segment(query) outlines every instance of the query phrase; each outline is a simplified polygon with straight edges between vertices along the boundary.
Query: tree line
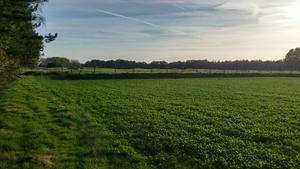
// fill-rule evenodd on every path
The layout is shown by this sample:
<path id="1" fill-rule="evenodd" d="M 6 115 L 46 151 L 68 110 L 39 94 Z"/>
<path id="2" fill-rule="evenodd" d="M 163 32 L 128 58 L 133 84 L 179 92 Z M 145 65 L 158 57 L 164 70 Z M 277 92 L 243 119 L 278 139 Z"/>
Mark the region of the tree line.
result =
<path id="1" fill-rule="evenodd" d="M 21 67 L 34 67 L 38 65 L 39 58 L 43 50 L 44 46 L 44 42 L 48 43 L 54 40 L 57 36 L 57 34 L 53 35 L 49 34 L 50 35 L 43 36 L 37 33 L 36 29 L 44 23 L 44 19 L 39 12 L 41 7 L 48 0 L 0 0 L 0 81 L 5 82 L 14 79 L 18 73 Z"/>
<path id="2" fill-rule="evenodd" d="M 142 68 L 145 69 L 209 69 L 232 70 L 300 70 L 300 48 L 296 48 L 289 51 L 284 59 L 276 61 L 247 60 L 225 61 L 219 61 L 197 60 L 191 60 L 174 62 L 158 61 L 154 61 L 150 63 L 143 62 L 139 62 L 124 60 L 111 60 L 107 61 L 101 60 L 94 60 L 88 61 L 81 65 L 85 67 L 100 68 L 126 69 Z"/>
<path id="3" fill-rule="evenodd" d="M 81 64 L 78 60 L 69 60 L 68 58 L 60 57 L 53 57 L 49 58 L 44 58 L 40 59 L 39 67 L 53 68 L 62 67 L 64 68 L 77 69 L 81 68 L 82 65 Z"/>

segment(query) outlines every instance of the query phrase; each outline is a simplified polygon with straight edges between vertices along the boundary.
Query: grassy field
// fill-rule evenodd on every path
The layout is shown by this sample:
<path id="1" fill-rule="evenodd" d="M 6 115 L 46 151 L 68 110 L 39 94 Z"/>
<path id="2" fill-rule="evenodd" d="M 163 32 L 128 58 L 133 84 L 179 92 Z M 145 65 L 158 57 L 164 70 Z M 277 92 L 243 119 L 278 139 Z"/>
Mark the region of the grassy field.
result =
<path id="1" fill-rule="evenodd" d="M 300 78 L 221 78 L 197 79 L 123 80 L 93 80 L 88 81 L 51 80 L 45 77 L 34 77 L 28 76 L 16 82 L 1 98 L 0 103 L 0 168 L 20 169 L 47 168 L 71 169 L 78 168 L 86 169 L 107 168 L 159 168 L 163 169 L 190 168 L 300 168 Z"/>

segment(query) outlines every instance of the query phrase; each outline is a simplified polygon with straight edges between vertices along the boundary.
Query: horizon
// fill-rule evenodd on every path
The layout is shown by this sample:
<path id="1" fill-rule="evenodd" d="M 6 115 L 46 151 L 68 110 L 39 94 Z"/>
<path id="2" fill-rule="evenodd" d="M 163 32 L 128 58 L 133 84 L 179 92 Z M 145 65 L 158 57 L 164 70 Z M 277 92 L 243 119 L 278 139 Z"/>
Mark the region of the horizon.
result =
<path id="1" fill-rule="evenodd" d="M 254 60 L 243 59 L 229 60 L 213 60 L 203 59 L 199 59 L 193 60 L 195 59 L 181 60 L 167 61 L 163 60 L 159 60 L 145 61 L 141 61 L 131 60 L 116 58 L 118 59 L 106 59 L 108 60 L 100 59 L 91 59 L 83 62 L 79 60 L 73 59 L 67 57 L 59 56 L 55 56 L 53 57 L 43 57 L 40 59 L 55 58 L 65 58 L 69 60 L 70 61 L 79 61 L 81 65 L 82 64 L 86 64 L 84 63 L 95 60 L 100 61 L 106 61 L 104 62 L 113 61 L 122 60 L 131 62 L 144 63 L 150 64 L 152 62 L 168 62 L 166 63 L 179 62 L 196 61 L 200 61 L 217 62 L 228 62 L 245 61 L 250 61 L 248 62 L 254 61 L 271 62 L 278 62 L 283 61 L 286 59 L 284 58 L 276 60 L 262 60 L 258 59 Z"/>
<path id="2" fill-rule="evenodd" d="M 46 19 L 46 25 L 38 29 L 39 33 L 58 32 L 58 39 L 45 47 L 45 57 L 65 57 L 83 62 L 94 59 L 101 60 L 112 60 L 121 59 L 141 62 L 162 61 L 172 62 L 176 61 L 197 60 L 222 61 L 229 60 L 252 60 L 273 61 L 283 59 L 288 50 L 299 46 L 300 32 L 300 0 L 288 0 L 283 2 L 279 0 L 268 1 L 264 0 L 243 1 L 233 0 L 216 0 L 212 1 L 178 0 L 173 1 L 167 0 L 140 1 L 132 0 L 125 1 L 117 0 L 107 2 L 102 0 L 89 0 L 84 2 L 77 0 L 70 1 L 62 0 L 52 0 L 43 7 L 43 14 Z"/>

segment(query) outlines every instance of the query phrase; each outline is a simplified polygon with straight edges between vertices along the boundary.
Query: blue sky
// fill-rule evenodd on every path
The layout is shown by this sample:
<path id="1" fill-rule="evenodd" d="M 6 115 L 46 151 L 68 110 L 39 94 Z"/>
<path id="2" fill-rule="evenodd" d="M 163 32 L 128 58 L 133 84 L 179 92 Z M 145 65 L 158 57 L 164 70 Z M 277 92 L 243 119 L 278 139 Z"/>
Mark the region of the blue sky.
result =
<path id="1" fill-rule="evenodd" d="M 194 59 L 223 60 L 250 59 L 275 60 L 283 58 L 288 49 L 300 46 L 300 0 L 184 0 L 84 0 L 50 0 L 43 8 L 43 14 L 46 18 L 46 25 L 39 28 L 40 33 L 53 32 L 58 32 L 59 36 L 56 41 L 46 46 L 45 51 L 45 57 L 61 56 L 79 60 L 83 62 L 92 59 L 123 59 L 141 61 L 165 60 L 172 61 Z"/>

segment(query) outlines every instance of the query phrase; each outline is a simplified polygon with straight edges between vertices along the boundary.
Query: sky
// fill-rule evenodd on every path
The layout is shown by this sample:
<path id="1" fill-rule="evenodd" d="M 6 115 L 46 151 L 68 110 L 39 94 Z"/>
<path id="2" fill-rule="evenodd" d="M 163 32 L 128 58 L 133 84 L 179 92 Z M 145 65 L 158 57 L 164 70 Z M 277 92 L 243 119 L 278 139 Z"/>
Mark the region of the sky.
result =
<path id="1" fill-rule="evenodd" d="M 56 41 L 46 45 L 44 57 L 65 57 L 83 62 L 93 59 L 109 60 L 114 59 L 122 59 L 148 62 L 161 60 L 172 61 L 199 59 L 207 59 L 212 61 L 249 59 L 250 60 L 278 60 L 283 58 L 289 49 L 300 46 L 300 0 L 174 0 L 52 0 L 43 6 L 42 13 L 47 22 L 37 30 L 42 34 L 58 32 L 59 36 Z"/>

